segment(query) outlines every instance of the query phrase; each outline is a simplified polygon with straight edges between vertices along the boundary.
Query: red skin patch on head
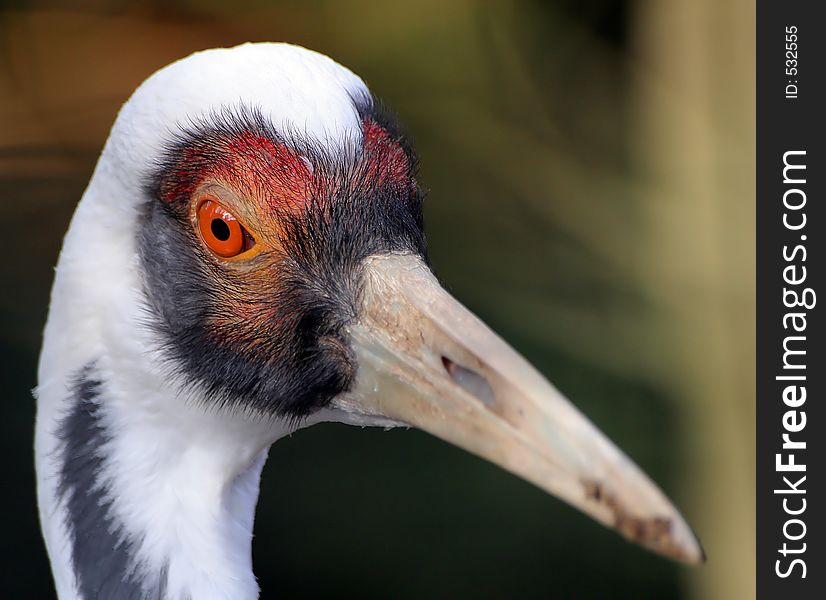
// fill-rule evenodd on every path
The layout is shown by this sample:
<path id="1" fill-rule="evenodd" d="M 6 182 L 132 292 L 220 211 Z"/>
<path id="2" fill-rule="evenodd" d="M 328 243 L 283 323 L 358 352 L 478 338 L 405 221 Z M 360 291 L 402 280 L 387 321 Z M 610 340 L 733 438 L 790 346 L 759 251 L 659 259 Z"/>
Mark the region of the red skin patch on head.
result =
<path id="1" fill-rule="evenodd" d="M 302 205 L 309 197 L 312 174 L 307 162 L 295 152 L 283 144 L 276 143 L 267 137 L 250 132 L 244 132 L 236 136 L 223 140 L 194 146 L 187 149 L 161 191 L 162 199 L 167 202 L 190 197 L 201 183 L 208 179 L 215 179 L 229 184 L 251 199 L 262 201 L 275 208 L 295 208 Z"/>
<path id="2" fill-rule="evenodd" d="M 388 131 L 382 127 L 371 117 L 366 117 L 363 122 L 363 152 L 368 164 L 369 173 L 376 177 L 377 183 L 382 184 L 389 181 L 397 185 L 409 186 L 412 182 L 410 161 L 404 149 L 398 141 L 392 137 Z"/>
<path id="3" fill-rule="evenodd" d="M 307 202 L 314 190 L 323 195 L 342 183 L 323 180 L 324 173 L 314 173 L 309 161 L 284 144 L 276 142 L 266 136 L 246 131 L 231 137 L 209 140 L 186 148 L 174 169 L 161 185 L 161 197 L 166 203 L 191 197 L 202 182 L 211 178 L 228 184 L 263 208 L 268 206 L 274 209 L 297 209 Z M 375 186 L 392 185 L 406 191 L 416 187 L 410 159 L 399 141 L 371 117 L 363 119 L 363 140 L 360 164 L 353 172 L 357 179 L 346 184 L 350 186 Z"/>
<path id="4" fill-rule="evenodd" d="M 229 156 L 227 173 L 217 175 L 225 175 L 229 181 L 236 181 L 243 188 L 259 197 L 268 199 L 273 206 L 277 205 L 286 208 L 297 208 L 308 200 L 312 181 L 312 173 L 306 160 L 284 145 L 275 143 L 266 137 L 246 132 L 228 142 Z"/>

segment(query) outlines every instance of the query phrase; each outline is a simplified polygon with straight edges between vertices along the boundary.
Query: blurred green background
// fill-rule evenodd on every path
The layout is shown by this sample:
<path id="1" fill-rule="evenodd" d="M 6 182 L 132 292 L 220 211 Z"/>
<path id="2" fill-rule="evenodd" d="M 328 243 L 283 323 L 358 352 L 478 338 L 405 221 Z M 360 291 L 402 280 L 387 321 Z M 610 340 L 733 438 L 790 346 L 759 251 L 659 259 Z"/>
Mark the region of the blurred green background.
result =
<path id="1" fill-rule="evenodd" d="M 524 0 L 511 2 L 153 1 L 102 1 L 5 3 L 0 11 L 0 184 L 6 257 L 0 264 L 0 368 L 3 374 L 4 535 L 0 539 L 5 576 L 0 591 L 5 598 L 50 598 L 54 594 L 36 518 L 32 458 L 35 368 L 51 279 L 60 241 L 120 104 L 154 70 L 195 50 L 253 40 L 286 40 L 324 52 L 356 71 L 400 116 L 422 156 L 422 181 L 430 189 L 426 218 L 433 262 L 446 286 L 522 352 L 662 485 L 694 525 L 710 558 L 702 568 L 681 567 L 649 554 L 511 475 L 416 431 L 386 432 L 323 424 L 275 444 L 264 476 L 253 550 L 264 598 L 749 598 L 754 596 L 754 196 L 753 3 L 745 0 Z"/>

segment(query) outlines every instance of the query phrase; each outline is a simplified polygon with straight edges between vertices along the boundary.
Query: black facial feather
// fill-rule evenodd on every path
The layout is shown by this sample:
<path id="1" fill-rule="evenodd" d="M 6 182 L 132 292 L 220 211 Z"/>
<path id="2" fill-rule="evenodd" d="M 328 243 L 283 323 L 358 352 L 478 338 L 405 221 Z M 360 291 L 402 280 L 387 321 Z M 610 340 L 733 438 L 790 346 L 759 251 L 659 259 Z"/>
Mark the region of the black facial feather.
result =
<path id="1" fill-rule="evenodd" d="M 175 376 L 205 392 L 207 402 L 230 408 L 299 419 L 323 407 L 351 385 L 357 369 L 346 333 L 346 324 L 357 318 L 363 285 L 362 268 L 368 256 L 396 252 L 414 253 L 427 260 L 422 214 L 422 194 L 415 182 L 415 155 L 384 116 L 374 118 L 404 151 L 409 167 L 407 181 L 400 182 L 383 174 L 380 153 L 366 153 L 359 144 L 347 144 L 335 154 L 319 143 L 301 138 L 297 133 L 278 134 L 258 110 L 242 108 L 224 110 L 188 127 L 169 148 L 147 187 L 148 199 L 137 239 L 145 272 L 145 288 L 151 325 L 159 333 L 163 351 Z M 301 210 L 281 214 L 283 256 L 274 264 L 252 259 L 249 269 L 270 269 L 271 285 L 251 289 L 245 272 L 210 260 L 189 223 L 190 185 L 179 180 L 195 174 L 183 161 L 196 155 L 202 163 L 218 158 L 229 140 L 248 132 L 286 146 L 312 163 L 315 184 Z M 247 319 L 238 329 L 225 325 L 244 316 L 231 314 L 218 298 L 231 294 L 248 299 L 267 316 L 252 333 Z M 372 116 L 363 98 L 354 109 L 364 118 Z M 170 199 L 170 190 L 182 190 Z"/>

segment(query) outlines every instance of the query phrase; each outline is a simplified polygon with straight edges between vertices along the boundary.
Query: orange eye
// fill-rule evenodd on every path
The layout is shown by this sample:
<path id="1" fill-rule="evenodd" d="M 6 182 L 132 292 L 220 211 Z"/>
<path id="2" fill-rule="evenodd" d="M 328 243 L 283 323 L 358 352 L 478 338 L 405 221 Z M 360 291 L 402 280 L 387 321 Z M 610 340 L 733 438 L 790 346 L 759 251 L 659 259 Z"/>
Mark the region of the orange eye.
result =
<path id="1" fill-rule="evenodd" d="M 197 211 L 198 228 L 205 245 L 215 254 L 223 258 L 230 258 L 236 256 L 250 249 L 255 242 L 234 216 L 222 206 L 215 201 L 207 199 L 198 206 Z"/>

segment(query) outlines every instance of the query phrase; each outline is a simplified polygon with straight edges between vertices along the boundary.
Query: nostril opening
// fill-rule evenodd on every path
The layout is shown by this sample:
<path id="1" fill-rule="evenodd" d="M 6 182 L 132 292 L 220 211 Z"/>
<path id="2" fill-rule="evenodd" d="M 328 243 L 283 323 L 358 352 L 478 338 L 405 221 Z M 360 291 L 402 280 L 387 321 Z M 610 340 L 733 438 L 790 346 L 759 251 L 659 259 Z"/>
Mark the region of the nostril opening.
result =
<path id="1" fill-rule="evenodd" d="M 495 404 L 495 398 L 493 390 L 490 385 L 484 377 L 478 373 L 472 370 L 458 364 L 446 357 L 442 355 L 442 362 L 446 371 L 457 385 L 484 403 L 486 406 L 491 407 Z"/>

